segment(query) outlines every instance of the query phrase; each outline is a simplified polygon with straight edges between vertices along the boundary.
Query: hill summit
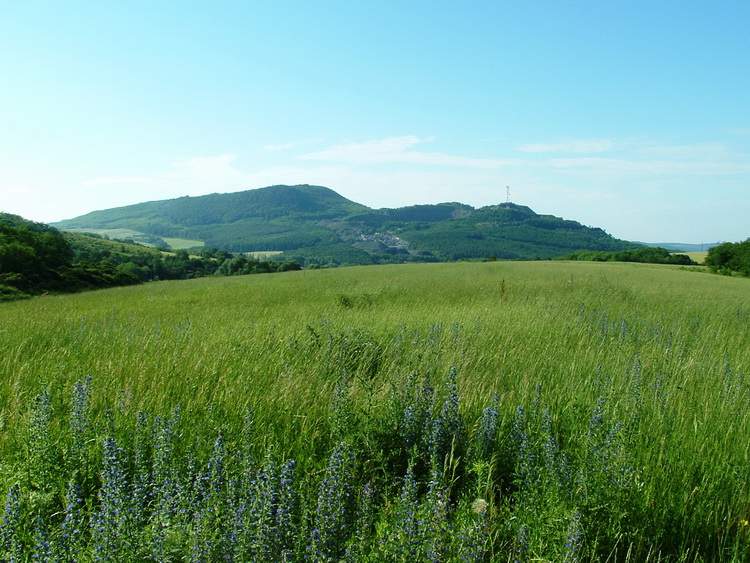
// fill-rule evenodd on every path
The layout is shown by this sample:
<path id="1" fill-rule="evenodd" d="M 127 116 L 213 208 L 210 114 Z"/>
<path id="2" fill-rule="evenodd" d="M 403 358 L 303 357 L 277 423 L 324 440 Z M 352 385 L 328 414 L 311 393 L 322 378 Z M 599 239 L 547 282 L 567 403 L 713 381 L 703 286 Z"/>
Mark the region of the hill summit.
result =
<path id="1" fill-rule="evenodd" d="M 191 240 L 194 246 L 214 247 L 234 252 L 274 252 L 307 265 L 316 264 L 327 265 L 422 261 L 449 261 L 465 259 L 533 259 L 558 257 L 579 250 L 615 251 L 634 248 L 640 245 L 616 239 L 602 230 L 550 215 L 539 215 L 529 208 L 508 202 L 479 208 L 456 202 L 383 209 L 374 209 L 347 199 L 329 188 L 309 185 L 278 185 L 238 192 L 147 202 L 95 212 L 53 224 L 60 229 L 90 231 L 113 236 L 124 231 L 131 238 L 165 246 L 173 239 Z"/>

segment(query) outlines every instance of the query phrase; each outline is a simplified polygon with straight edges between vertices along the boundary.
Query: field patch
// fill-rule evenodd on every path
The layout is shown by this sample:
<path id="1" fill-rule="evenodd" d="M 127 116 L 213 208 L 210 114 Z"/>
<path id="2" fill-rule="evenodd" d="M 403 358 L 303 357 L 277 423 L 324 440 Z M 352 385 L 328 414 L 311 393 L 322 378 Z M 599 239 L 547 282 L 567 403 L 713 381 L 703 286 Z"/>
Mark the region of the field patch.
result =
<path id="1" fill-rule="evenodd" d="M 203 248 L 205 244 L 203 241 L 177 238 L 167 237 L 162 237 L 162 239 L 171 249 L 176 250 L 199 248 Z"/>
<path id="2" fill-rule="evenodd" d="M 251 251 L 247 252 L 241 253 L 247 256 L 259 260 L 267 260 L 284 253 L 281 251 Z"/>
<path id="3" fill-rule="evenodd" d="M 144 233 L 130 229 L 119 228 L 117 229 L 105 229 L 83 228 L 66 228 L 67 231 L 82 233 L 91 233 L 96 234 L 114 239 L 125 239 L 137 237 L 145 235 Z"/>
<path id="4" fill-rule="evenodd" d="M 702 265 L 708 254 L 707 250 L 703 252 L 682 252 L 677 254 L 684 254 L 691 258 L 695 262 Z"/>

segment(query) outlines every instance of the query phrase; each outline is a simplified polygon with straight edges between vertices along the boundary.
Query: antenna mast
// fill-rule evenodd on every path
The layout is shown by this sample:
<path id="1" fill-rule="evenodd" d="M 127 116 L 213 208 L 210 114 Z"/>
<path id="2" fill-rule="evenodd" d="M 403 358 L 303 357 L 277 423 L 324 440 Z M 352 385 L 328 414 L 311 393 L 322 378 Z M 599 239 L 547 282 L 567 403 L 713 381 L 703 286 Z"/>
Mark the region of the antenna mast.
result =
<path id="1" fill-rule="evenodd" d="M 510 187 L 508 186 L 506 186 L 506 203 L 510 204 Z"/>

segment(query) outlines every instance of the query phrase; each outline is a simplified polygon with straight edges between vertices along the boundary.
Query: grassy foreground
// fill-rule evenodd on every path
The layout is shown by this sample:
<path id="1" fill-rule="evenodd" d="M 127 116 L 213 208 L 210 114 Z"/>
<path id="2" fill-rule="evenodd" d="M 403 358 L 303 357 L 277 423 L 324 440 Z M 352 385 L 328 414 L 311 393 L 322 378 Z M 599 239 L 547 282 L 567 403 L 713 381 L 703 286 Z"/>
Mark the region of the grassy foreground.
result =
<path id="1" fill-rule="evenodd" d="M 750 281 L 666 267 L 615 263 L 499 262 L 366 267 L 160 283 L 66 296 L 50 296 L 0 306 L 0 494 L 6 495 L 0 532 L 0 557 L 9 560 L 117 560 L 360 561 L 741 561 L 750 558 L 750 381 Z"/>

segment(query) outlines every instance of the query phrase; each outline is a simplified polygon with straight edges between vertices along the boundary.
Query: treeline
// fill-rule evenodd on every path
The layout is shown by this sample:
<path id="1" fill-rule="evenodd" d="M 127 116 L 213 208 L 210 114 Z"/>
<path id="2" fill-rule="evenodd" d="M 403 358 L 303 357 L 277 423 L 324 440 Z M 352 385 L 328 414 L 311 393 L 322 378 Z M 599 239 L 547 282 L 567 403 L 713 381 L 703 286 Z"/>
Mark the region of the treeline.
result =
<path id="1" fill-rule="evenodd" d="M 65 233 L 66 238 L 70 240 L 76 259 L 91 262 L 101 260 L 114 264 L 119 269 L 133 275 L 141 282 L 160 280 L 180 280 L 217 275 L 241 275 L 259 273 L 271 273 L 302 269 L 298 263 L 290 261 L 281 262 L 257 259 L 243 254 L 233 254 L 226 250 L 213 248 L 196 251 L 158 249 L 150 248 L 115 240 L 109 240 L 95 234 Z"/>
<path id="2" fill-rule="evenodd" d="M 643 248 L 610 252 L 581 250 L 561 257 L 562 260 L 585 261 L 616 262 L 630 262 L 660 264 L 683 265 L 698 265 L 690 257 L 684 254 L 672 254 L 669 250 L 659 247 L 649 247 Z"/>
<path id="3" fill-rule="evenodd" d="M 733 243 L 729 242 L 710 248 L 704 263 L 714 272 L 729 275 L 736 273 L 746 277 L 750 277 L 750 238 L 743 242 Z"/>
<path id="4" fill-rule="evenodd" d="M 276 272 L 301 269 L 300 263 L 260 260 L 242 255 L 234 255 L 225 250 L 206 249 L 192 255 L 186 251 L 169 252 L 82 233 L 63 233 L 51 226 L 26 220 L 16 215 L 0 213 L 0 301 L 9 301 L 49 293 L 67 293 L 134 284 L 155 280 L 177 280 L 216 275 L 235 275 Z"/>
<path id="5" fill-rule="evenodd" d="M 139 283 L 137 278 L 107 262 L 92 263 L 87 261 L 74 262 L 72 252 L 67 242 L 58 230 L 47 225 L 26 220 L 18 216 L 4 213 L 0 215 L 0 301 L 14 300 L 51 292 L 62 293 Z"/>

